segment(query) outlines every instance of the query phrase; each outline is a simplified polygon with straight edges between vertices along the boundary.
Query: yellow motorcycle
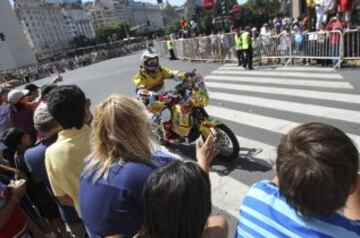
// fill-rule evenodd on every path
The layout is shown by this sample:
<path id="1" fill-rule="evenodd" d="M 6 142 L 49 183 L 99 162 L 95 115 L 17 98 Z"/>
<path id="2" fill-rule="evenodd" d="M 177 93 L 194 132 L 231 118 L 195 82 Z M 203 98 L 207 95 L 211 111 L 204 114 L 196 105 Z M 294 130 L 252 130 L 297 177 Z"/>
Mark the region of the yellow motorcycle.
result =
<path id="1" fill-rule="evenodd" d="M 160 114 L 164 108 L 170 108 L 172 115 L 171 123 L 173 136 L 178 139 L 176 143 L 187 144 L 191 144 L 192 143 L 201 136 L 204 141 L 211 133 L 217 138 L 217 142 L 220 150 L 217 158 L 227 161 L 233 160 L 238 156 L 240 148 L 238 141 L 231 129 L 222 122 L 209 116 L 204 107 L 208 105 L 209 97 L 203 78 L 193 70 L 192 76 L 188 76 L 177 85 L 173 91 L 168 91 L 161 95 L 157 96 L 156 100 L 149 103 L 147 107 L 151 114 L 151 120 L 155 126 L 152 129 L 153 134 L 158 142 L 163 145 L 167 145 L 170 143 L 163 136 Z"/>

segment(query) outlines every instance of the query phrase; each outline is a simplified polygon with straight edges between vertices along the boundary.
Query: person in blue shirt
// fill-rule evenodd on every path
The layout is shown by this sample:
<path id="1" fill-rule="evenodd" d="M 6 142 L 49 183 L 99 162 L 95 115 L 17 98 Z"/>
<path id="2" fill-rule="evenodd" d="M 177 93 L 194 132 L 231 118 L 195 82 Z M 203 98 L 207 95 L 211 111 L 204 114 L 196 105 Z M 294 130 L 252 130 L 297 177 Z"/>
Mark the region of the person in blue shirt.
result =
<path id="1" fill-rule="evenodd" d="M 26 150 L 24 154 L 24 159 L 27 168 L 32 177 L 36 182 L 44 185 L 51 194 L 57 205 L 56 209 L 60 212 L 61 219 L 53 219 L 50 223 L 51 228 L 61 234 L 67 234 L 66 229 L 64 223 L 66 223 L 72 236 L 78 237 L 82 230 L 84 231 L 85 229 L 81 221 L 73 207 L 63 205 L 57 200 L 52 192 L 51 187 L 45 166 L 45 155 L 46 149 L 56 141 L 58 137 L 57 134 L 61 129 L 60 125 L 58 124 L 50 114 L 47 108 L 47 104 L 41 104 L 36 110 L 34 116 L 34 126 L 36 130 L 44 136 L 44 138 L 38 142 L 35 146 Z"/>
<path id="2" fill-rule="evenodd" d="M 351 238 L 360 237 L 360 177 L 358 173 L 359 167 L 359 152 L 350 138 L 343 132 L 337 128 L 323 123 L 308 123 L 291 130 L 288 134 L 283 136 L 277 149 L 276 176 L 272 181 L 264 180 L 254 184 L 245 196 L 240 209 L 240 216 L 235 237 L 309 237 L 342 237 Z M 343 214 L 337 211 L 344 209 Z"/>
<path id="3" fill-rule="evenodd" d="M 145 106 L 135 99 L 124 96 L 113 95 L 106 99 L 96 107 L 92 127 L 92 152 L 87 161 L 83 172 L 80 178 L 80 188 L 79 197 L 81 217 L 86 227 L 88 235 L 92 238 L 113 236 L 118 237 L 132 237 L 138 233 L 143 222 L 144 208 L 142 195 L 144 186 L 148 178 L 157 168 L 173 160 L 161 153 L 153 154 L 149 132 Z M 202 153 L 214 153 L 213 146 Z"/>

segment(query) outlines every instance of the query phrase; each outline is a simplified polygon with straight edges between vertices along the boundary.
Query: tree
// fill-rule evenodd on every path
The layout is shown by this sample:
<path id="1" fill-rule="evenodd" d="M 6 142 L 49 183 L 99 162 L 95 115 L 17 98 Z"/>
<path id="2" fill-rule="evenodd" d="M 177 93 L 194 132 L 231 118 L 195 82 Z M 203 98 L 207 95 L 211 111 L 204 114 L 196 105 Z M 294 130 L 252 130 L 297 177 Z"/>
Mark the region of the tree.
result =
<path id="1" fill-rule="evenodd" d="M 176 20 L 173 20 L 167 23 L 164 28 L 164 31 L 166 35 L 170 35 L 169 34 L 178 32 L 180 29 L 180 22 L 177 18 Z"/>
<path id="2" fill-rule="evenodd" d="M 117 22 L 114 26 L 114 28 L 116 32 L 118 39 L 128 38 L 126 37 L 130 36 L 130 33 L 129 28 L 130 30 L 128 23 L 124 21 L 121 21 Z"/>
<path id="3" fill-rule="evenodd" d="M 84 47 L 90 45 L 94 43 L 94 40 L 90 39 L 89 40 L 86 36 L 82 35 L 80 36 L 74 37 L 71 43 L 73 46 L 77 48 L 78 47 Z"/>
<path id="4" fill-rule="evenodd" d="M 200 22 L 202 29 L 206 30 L 205 31 L 205 34 L 210 34 L 213 28 L 213 16 L 211 12 L 207 13 L 204 13 L 200 18 Z"/>
<path id="5" fill-rule="evenodd" d="M 118 22 L 112 26 L 103 27 L 96 30 L 96 38 L 98 42 L 108 42 L 112 40 L 116 40 L 126 38 L 127 36 L 127 31 L 130 35 L 129 28 L 130 30 L 128 23 L 124 21 L 120 21 Z"/>
<path id="6" fill-rule="evenodd" d="M 163 22 L 167 22 L 166 23 L 173 21 L 178 20 L 180 21 L 180 17 L 178 13 L 176 11 L 174 7 L 167 2 L 162 10 Z"/>
<path id="7" fill-rule="evenodd" d="M 245 11 L 249 11 L 253 14 L 257 14 L 259 10 L 261 12 L 266 12 L 271 15 L 275 14 L 280 12 L 281 8 L 281 4 L 280 0 L 269 0 L 271 1 L 265 0 L 248 0 L 243 6 L 245 10 Z"/>

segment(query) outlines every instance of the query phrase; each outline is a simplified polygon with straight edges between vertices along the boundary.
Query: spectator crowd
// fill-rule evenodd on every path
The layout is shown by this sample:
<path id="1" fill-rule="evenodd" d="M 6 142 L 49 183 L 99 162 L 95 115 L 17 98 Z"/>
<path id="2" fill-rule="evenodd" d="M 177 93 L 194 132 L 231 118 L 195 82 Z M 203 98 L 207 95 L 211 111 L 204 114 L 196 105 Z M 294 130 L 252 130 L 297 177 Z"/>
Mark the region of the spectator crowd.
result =
<path id="1" fill-rule="evenodd" d="M 33 84 L 27 85 L 25 90 L 1 88 L 0 107 L 1 145 L 0 170 L 0 237 L 74 237 L 201 238 L 209 237 L 226 238 L 229 233 L 226 218 L 211 213 L 211 183 L 209 176 L 210 165 L 218 151 L 216 138 L 211 135 L 204 142 L 196 141 L 196 161 L 175 159 L 160 151 L 154 151 L 144 105 L 137 100 L 126 96 L 112 95 L 96 105 L 94 113 L 90 111 L 91 102 L 80 88 L 74 85 L 58 85 L 62 78 L 58 74 L 50 83 L 39 87 Z M 235 237 L 360 237 L 360 193 L 359 152 L 349 137 L 339 129 L 323 123 L 308 123 L 295 128 L 282 137 L 277 148 L 276 175 L 272 180 L 262 180 L 252 186 L 239 206 L 240 214 Z"/>
<path id="2" fill-rule="evenodd" d="M 295 19 L 288 14 L 290 5 L 289 1 L 281 1 L 289 7 L 283 7 L 278 13 L 271 15 L 262 9 L 258 9 L 257 13 L 249 14 L 229 15 L 229 20 L 215 17 L 209 29 L 205 29 L 201 20 L 194 16 L 191 20 L 183 17 L 179 22 L 179 30 L 170 34 L 167 40 L 173 42 L 174 50 L 179 58 L 195 60 L 233 60 L 236 56 L 234 34 L 239 31 L 244 31 L 245 27 L 250 27 L 252 39 L 253 57 L 262 65 L 266 60 L 269 65 L 274 61 L 278 62 L 289 63 L 311 64 L 315 63 L 327 66 L 338 67 L 342 61 L 353 59 L 359 59 L 360 55 L 358 49 L 360 37 L 360 28 L 355 29 L 355 22 L 352 18 L 352 14 L 358 14 L 355 9 L 358 3 L 352 0 L 310 0 L 305 2 L 303 14 Z M 167 55 L 166 47 L 158 46 L 159 50 L 163 55 Z M 301 59 L 295 63 L 293 58 Z M 173 41 L 180 38 L 177 44 Z M 172 59 L 177 57 L 172 53 Z"/>
<path id="3" fill-rule="evenodd" d="M 37 64 L 29 67 L 12 70 L 0 71 L 0 84 L 7 86 L 15 86 L 32 82 L 36 80 L 48 77 L 53 74 L 61 73 L 72 70 L 105 60 L 126 55 L 135 51 L 143 50 L 146 46 L 145 42 L 141 42 L 137 43 L 133 43 L 123 44 L 119 47 L 109 46 L 98 49 L 86 49 L 82 52 L 78 53 L 74 56 L 68 57 L 57 57 L 50 61 Z"/>

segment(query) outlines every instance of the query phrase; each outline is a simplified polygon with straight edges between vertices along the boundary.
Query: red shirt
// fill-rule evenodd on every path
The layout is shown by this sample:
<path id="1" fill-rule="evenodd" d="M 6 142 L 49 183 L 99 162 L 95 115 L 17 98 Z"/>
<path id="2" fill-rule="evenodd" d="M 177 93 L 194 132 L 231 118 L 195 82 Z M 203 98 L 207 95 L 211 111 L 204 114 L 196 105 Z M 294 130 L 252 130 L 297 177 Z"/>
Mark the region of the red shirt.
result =
<path id="1" fill-rule="evenodd" d="M 339 20 L 335 20 L 331 22 L 330 22 L 328 26 L 327 25 L 327 30 L 338 30 L 342 31 L 344 26 L 342 22 Z M 340 43 L 340 33 L 334 32 L 332 33 L 330 33 L 330 43 L 332 44 L 336 44 Z"/>
<path id="2" fill-rule="evenodd" d="M 27 224 L 23 215 L 22 211 L 21 211 L 19 206 L 17 206 L 13 211 L 7 223 L 1 228 L 0 229 L 0 237 L 3 238 L 12 238 L 17 237 L 23 234 L 27 229 Z M 0 184 L 0 200 L 2 204 L 0 204 L 0 209 L 1 209 L 7 205 L 7 204 L 10 200 L 11 196 L 11 191 L 5 187 L 7 186 L 1 183 Z"/>
<path id="3" fill-rule="evenodd" d="M 340 7 L 340 12 L 345 13 L 343 12 L 351 11 L 351 8 L 353 0 L 336 0 L 336 8 L 334 9 L 338 9 L 339 5 Z"/>
<path id="4" fill-rule="evenodd" d="M 187 24 L 186 20 L 184 19 L 182 19 L 181 22 L 181 28 L 184 29 L 186 28 Z"/>
<path id="5" fill-rule="evenodd" d="M 25 131 L 25 133 L 29 134 L 31 138 L 33 143 L 35 143 L 37 139 L 37 132 L 35 128 L 34 127 L 34 123 L 33 118 L 34 112 L 32 106 L 30 105 L 25 104 L 23 108 L 17 110 L 13 107 L 11 111 L 11 117 L 10 115 L 12 127 L 14 127 L 19 128 Z"/>

